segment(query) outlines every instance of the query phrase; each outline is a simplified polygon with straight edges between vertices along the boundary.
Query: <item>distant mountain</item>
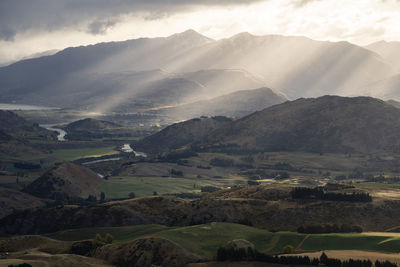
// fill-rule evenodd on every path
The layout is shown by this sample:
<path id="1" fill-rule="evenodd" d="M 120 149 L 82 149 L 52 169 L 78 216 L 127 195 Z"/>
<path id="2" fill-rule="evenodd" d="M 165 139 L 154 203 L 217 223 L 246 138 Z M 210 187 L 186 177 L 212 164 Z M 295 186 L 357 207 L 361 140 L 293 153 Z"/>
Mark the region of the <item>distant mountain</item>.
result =
<path id="1" fill-rule="evenodd" d="M 338 43 L 316 41 L 303 37 L 290 37 L 274 35 L 260 36 L 255 36 L 248 33 L 241 33 L 230 38 L 216 41 L 192 50 L 184 58 L 192 59 L 179 64 L 172 65 L 166 69 L 174 71 L 218 68 L 240 68 L 262 77 L 269 85 L 282 91 L 291 98 L 318 96 L 328 94 L 339 94 L 347 95 L 352 94 L 352 90 L 370 82 L 382 79 L 392 73 L 391 65 L 384 61 L 379 55 L 364 48 L 345 42 L 336 42 Z"/>
<path id="2" fill-rule="evenodd" d="M 396 74 L 398 75 L 391 76 L 385 79 L 375 82 L 369 84 L 359 89 L 360 92 L 364 92 L 364 95 L 375 96 L 382 99 L 395 99 L 400 100 L 400 90 L 399 92 L 400 84 L 400 74 Z"/>
<path id="3" fill-rule="evenodd" d="M 0 102 L 10 103 L 15 100 L 19 103 L 90 109 L 107 111 L 119 108 L 120 104 L 146 108 L 162 105 L 172 105 L 195 101 L 230 93 L 235 91 L 268 86 L 279 89 L 291 98 L 329 94 L 353 95 L 354 90 L 372 82 L 384 79 L 393 73 L 391 65 L 377 54 L 367 49 L 344 42 L 335 43 L 316 41 L 302 37 L 289 37 L 273 35 L 263 36 L 254 36 L 247 33 L 242 33 L 227 39 L 216 41 L 191 30 L 164 38 L 144 38 L 120 42 L 104 43 L 82 47 L 67 48 L 54 55 L 20 61 L 8 66 L 0 68 Z M 239 69 L 243 73 L 228 71 L 212 71 Z M 147 70 L 163 69 L 167 72 L 159 71 L 147 72 Z M 164 97 L 168 95 L 183 96 L 182 98 Z M 241 83 L 235 75 L 245 78 Z M 153 97 L 160 94 L 160 99 Z"/>
<path id="4" fill-rule="evenodd" d="M 397 108 L 400 108 L 400 102 L 392 99 L 388 100 L 385 102 Z"/>
<path id="5" fill-rule="evenodd" d="M 246 151 L 303 151 L 324 153 L 329 152 L 347 153 L 352 152 L 374 152 L 379 151 L 400 152 L 400 110 L 380 100 L 367 97 L 346 98 L 335 96 L 325 96 L 320 98 L 300 99 L 273 106 L 233 122 L 213 132 L 196 145 L 196 149 L 205 150 Z"/>
<path id="6" fill-rule="evenodd" d="M 158 132 L 139 141 L 134 144 L 135 149 L 149 153 L 157 153 L 168 152 L 172 150 L 178 149 L 194 142 L 202 140 L 202 139 L 213 131 L 219 128 L 227 125 L 232 122 L 232 119 L 225 117 L 220 116 L 211 118 L 205 117 L 197 118 L 171 125 Z"/>
<path id="7" fill-rule="evenodd" d="M 23 191 L 27 193 L 41 198 L 54 199 L 60 200 L 66 197 L 71 198 L 86 198 L 90 195 L 97 196 L 99 193 L 98 186 L 104 182 L 96 173 L 85 167 L 72 163 L 68 163 L 66 162 L 50 170 L 27 186 Z"/>
<path id="8" fill-rule="evenodd" d="M 366 46 L 364 47 L 368 49 L 375 52 L 381 56 L 388 62 L 392 64 L 397 72 L 400 72 L 400 42 L 393 42 L 379 41 Z"/>
<path id="9" fill-rule="evenodd" d="M 171 108 L 167 108 L 159 110 L 160 113 L 175 118 L 186 119 L 203 116 L 218 116 L 241 117 L 276 104 L 279 104 L 287 101 L 287 97 L 281 93 L 265 87 L 263 88 L 248 90 L 243 90 L 206 100 L 204 100 Z"/>

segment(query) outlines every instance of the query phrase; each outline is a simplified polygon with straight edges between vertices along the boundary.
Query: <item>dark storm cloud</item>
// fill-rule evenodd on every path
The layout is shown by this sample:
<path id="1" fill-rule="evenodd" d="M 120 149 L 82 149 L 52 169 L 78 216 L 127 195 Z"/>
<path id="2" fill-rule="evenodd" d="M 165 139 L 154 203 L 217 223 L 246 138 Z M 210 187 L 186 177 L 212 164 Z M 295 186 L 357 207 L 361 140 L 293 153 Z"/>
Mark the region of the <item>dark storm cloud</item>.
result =
<path id="1" fill-rule="evenodd" d="M 126 14 L 142 12 L 148 13 L 148 18 L 159 18 L 161 13 L 166 16 L 179 12 L 182 12 L 191 8 L 201 6 L 223 6 L 242 5 L 265 1 L 265 0 L 250 0 L 245 1 L 233 0 L 136 0 L 32 0 L 0 0 L 0 39 L 5 40 L 12 40 L 17 33 L 25 31 L 37 31 L 44 30 L 49 31 L 58 30 L 64 28 L 76 27 L 80 30 L 85 30 L 94 34 L 99 34 L 103 33 L 117 22 L 119 16 Z"/>

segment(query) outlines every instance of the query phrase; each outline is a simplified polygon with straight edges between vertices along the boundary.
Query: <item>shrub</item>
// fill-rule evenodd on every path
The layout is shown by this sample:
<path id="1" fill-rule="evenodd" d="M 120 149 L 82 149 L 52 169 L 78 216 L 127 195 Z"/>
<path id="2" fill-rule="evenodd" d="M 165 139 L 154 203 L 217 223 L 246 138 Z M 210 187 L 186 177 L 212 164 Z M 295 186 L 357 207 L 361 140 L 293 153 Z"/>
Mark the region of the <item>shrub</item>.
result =
<path id="1" fill-rule="evenodd" d="M 114 238 L 111 234 L 107 233 L 105 236 L 105 243 L 108 244 L 112 244 L 114 240 Z"/>
<path id="2" fill-rule="evenodd" d="M 294 253 L 295 250 L 293 246 L 291 245 L 286 245 L 283 249 L 283 253 L 286 254 L 290 254 Z"/>

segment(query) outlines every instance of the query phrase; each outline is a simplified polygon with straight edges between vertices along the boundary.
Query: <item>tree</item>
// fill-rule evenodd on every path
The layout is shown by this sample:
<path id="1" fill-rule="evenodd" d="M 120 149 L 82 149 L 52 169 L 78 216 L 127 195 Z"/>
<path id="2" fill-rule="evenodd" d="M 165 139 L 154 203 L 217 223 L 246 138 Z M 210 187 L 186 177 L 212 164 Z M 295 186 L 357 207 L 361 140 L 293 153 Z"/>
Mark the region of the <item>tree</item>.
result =
<path id="1" fill-rule="evenodd" d="M 129 198 L 131 198 L 132 199 L 136 197 L 134 192 L 130 192 L 129 194 Z"/>
<path id="2" fill-rule="evenodd" d="M 114 240 L 114 238 L 111 234 L 107 233 L 105 236 L 105 243 L 108 244 L 112 244 Z"/>
<path id="3" fill-rule="evenodd" d="M 290 254 L 294 253 L 294 247 L 291 245 L 286 245 L 283 249 L 283 253 L 286 254 Z"/>
<path id="4" fill-rule="evenodd" d="M 320 257 L 320 262 L 324 264 L 326 264 L 328 260 L 328 256 L 323 252 Z"/>
<path id="5" fill-rule="evenodd" d="M 104 244 L 104 243 L 100 234 L 98 233 L 97 233 L 94 238 L 92 242 L 94 246 L 100 246 Z"/>

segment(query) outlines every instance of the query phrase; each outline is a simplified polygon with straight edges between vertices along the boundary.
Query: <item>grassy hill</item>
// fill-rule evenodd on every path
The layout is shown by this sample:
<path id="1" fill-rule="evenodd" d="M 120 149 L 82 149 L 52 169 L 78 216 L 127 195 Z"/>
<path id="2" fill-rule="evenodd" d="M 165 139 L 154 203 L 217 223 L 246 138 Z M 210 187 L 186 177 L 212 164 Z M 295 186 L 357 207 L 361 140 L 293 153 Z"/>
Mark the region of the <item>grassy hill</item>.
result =
<path id="1" fill-rule="evenodd" d="M 301 234 L 293 232 L 272 232 L 262 229 L 239 224 L 225 223 L 211 223 L 184 227 L 174 227 L 170 228 L 156 225 L 144 225 L 124 227 L 78 229 L 59 232 L 48 235 L 50 237 L 58 240 L 71 241 L 75 241 L 93 238 L 95 233 L 105 234 L 110 233 L 115 237 L 117 242 L 126 242 L 130 240 L 147 237 L 154 237 L 167 239 L 179 244 L 183 247 L 196 254 L 211 258 L 214 256 L 218 248 L 225 245 L 230 241 L 234 240 L 243 239 L 247 240 L 254 244 L 256 249 L 265 253 L 280 253 L 286 245 L 291 245 L 299 251 L 332 250 L 360 250 L 399 253 L 400 237 L 395 233 L 377 233 L 371 234 L 367 233 L 355 234 Z"/>
<path id="2" fill-rule="evenodd" d="M 215 131 L 198 143 L 197 149 L 232 151 L 301 151 L 322 153 L 329 152 L 345 153 L 360 152 L 368 153 L 377 151 L 400 152 L 400 110 L 378 99 L 363 97 L 348 98 L 335 96 L 325 96 L 320 98 L 300 99 L 271 107 L 245 117 Z"/>
<path id="3" fill-rule="evenodd" d="M 90 194 L 95 196 L 99 193 L 97 188 L 104 182 L 96 173 L 85 167 L 75 164 L 66 162 L 50 170 L 27 186 L 23 191 L 38 197 L 53 199 L 57 199 L 65 197 L 76 198 L 87 198 Z"/>

